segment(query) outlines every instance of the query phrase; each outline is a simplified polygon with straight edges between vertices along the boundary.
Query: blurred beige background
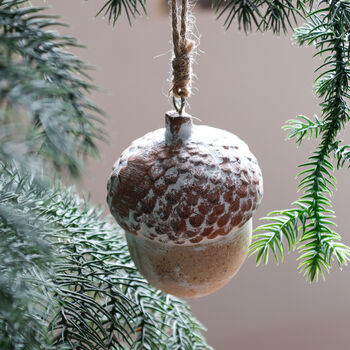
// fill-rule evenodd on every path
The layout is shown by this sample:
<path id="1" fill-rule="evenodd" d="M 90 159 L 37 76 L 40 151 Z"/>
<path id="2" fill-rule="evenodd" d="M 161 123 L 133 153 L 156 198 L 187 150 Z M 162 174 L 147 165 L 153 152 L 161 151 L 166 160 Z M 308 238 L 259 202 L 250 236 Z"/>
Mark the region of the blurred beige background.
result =
<path id="1" fill-rule="evenodd" d="M 222 21 L 216 21 L 213 11 L 197 11 L 197 27 L 201 37 L 201 54 L 194 69 L 199 79 L 194 84 L 198 89 L 191 99 L 191 114 L 202 119 L 205 124 L 229 130 L 245 140 L 258 159 L 264 175 L 265 195 L 262 204 L 254 218 L 257 226 L 258 219 L 273 209 L 286 208 L 296 199 L 296 166 L 305 160 L 314 143 L 307 142 L 299 149 L 291 142 L 285 142 L 285 133 L 280 129 L 285 121 L 299 114 L 312 115 L 319 112 L 318 102 L 312 95 L 313 69 L 320 63 L 312 58 L 313 48 L 299 48 L 291 42 L 290 37 L 275 37 L 271 34 L 245 34 L 238 32 L 234 25 L 227 33 L 222 27 Z M 51 0 L 46 2 L 52 13 L 60 15 L 71 26 L 62 32 L 78 37 L 81 42 L 87 45 L 87 49 L 75 51 L 80 57 L 98 68 L 92 74 L 96 84 L 106 89 L 109 93 L 97 93 L 92 97 L 110 116 L 107 125 L 110 135 L 110 144 L 101 144 L 101 160 L 90 161 L 82 182 L 78 185 L 85 193 L 91 192 L 94 203 L 105 205 L 106 184 L 112 165 L 122 151 L 134 139 L 149 131 L 163 126 L 164 113 L 172 107 L 167 98 L 170 51 L 170 29 L 167 15 L 162 11 L 163 0 L 148 0 L 149 18 L 137 18 L 131 29 L 124 17 L 113 29 L 102 16 L 95 20 L 94 16 L 104 0 L 75 1 L 69 0 Z M 350 318 L 350 290 L 349 267 L 340 273 L 335 266 L 325 282 L 309 285 L 297 271 L 296 253 L 292 253 L 278 268 L 272 260 L 268 266 L 256 268 L 254 258 L 248 259 L 241 270 L 231 283 L 215 294 L 190 303 L 195 314 L 209 330 L 206 334 L 209 343 L 217 350 L 305 350 L 348 349 L 350 342 L 349 322 Z M 339 190 L 334 196 L 335 209 L 337 213 L 338 231 L 344 235 L 344 241 L 350 244 L 350 237 L 347 224 L 350 193 L 349 178 L 350 170 L 337 173 Z M 42 0 L 34 0 L 35 4 L 42 4 Z"/>

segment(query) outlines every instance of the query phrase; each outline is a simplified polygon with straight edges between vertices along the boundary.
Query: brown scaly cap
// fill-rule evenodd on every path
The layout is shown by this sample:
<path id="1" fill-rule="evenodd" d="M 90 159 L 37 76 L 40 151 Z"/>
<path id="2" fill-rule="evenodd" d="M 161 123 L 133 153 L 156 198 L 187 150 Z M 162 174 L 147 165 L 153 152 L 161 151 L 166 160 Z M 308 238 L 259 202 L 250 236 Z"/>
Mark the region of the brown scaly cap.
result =
<path id="1" fill-rule="evenodd" d="M 214 239 L 219 236 L 226 235 L 235 228 L 243 226 L 251 217 L 261 200 L 263 192 L 262 175 L 257 162 L 245 143 L 236 136 L 226 131 L 206 126 L 193 125 L 191 116 L 172 111 L 166 114 L 166 127 L 149 133 L 133 142 L 122 154 L 114 166 L 108 186 L 107 200 L 112 214 L 120 225 L 127 231 L 136 235 L 142 235 L 148 239 L 177 244 L 192 244 Z"/>

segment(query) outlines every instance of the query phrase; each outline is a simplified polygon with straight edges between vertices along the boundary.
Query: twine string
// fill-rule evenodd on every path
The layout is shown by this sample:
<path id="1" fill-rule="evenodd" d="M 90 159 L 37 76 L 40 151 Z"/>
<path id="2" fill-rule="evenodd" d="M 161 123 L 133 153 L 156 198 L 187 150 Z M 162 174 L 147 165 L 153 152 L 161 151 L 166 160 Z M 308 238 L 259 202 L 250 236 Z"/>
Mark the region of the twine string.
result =
<path id="1" fill-rule="evenodd" d="M 170 91 L 173 95 L 173 101 L 175 109 L 181 114 L 184 108 L 186 100 L 191 94 L 191 53 L 194 47 L 194 41 L 187 39 L 187 26 L 188 0 L 182 0 L 180 31 L 178 29 L 178 15 L 177 0 L 171 0 L 172 22 L 172 32 L 174 56 L 172 61 L 173 75 L 172 83 L 173 83 L 172 87 Z M 180 107 L 177 107 L 176 98 L 180 98 L 181 102 Z"/>

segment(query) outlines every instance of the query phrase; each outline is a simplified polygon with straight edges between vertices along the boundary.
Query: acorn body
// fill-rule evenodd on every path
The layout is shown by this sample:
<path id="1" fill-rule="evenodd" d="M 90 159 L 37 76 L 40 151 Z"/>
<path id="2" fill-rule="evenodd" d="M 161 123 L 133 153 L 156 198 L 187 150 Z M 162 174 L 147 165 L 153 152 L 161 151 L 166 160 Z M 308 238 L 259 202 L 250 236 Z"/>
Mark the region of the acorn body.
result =
<path id="1" fill-rule="evenodd" d="M 168 244 L 127 233 L 126 236 L 131 256 L 136 266 L 143 276 L 155 287 L 167 293 L 175 295 L 182 298 L 192 299 L 201 297 L 210 294 L 214 292 L 228 283 L 240 268 L 246 257 L 251 238 L 252 228 L 252 218 L 241 227 L 224 236 L 219 236 L 212 240 L 209 240 L 204 243 L 175 245 L 177 244 Z"/>
<path id="2" fill-rule="evenodd" d="M 166 116 L 166 128 L 154 131 L 133 142 L 122 154 L 114 166 L 108 186 L 107 200 L 112 214 L 116 220 L 125 230 L 131 256 L 142 275 L 154 286 L 164 291 L 181 297 L 194 298 L 209 294 L 226 284 L 238 270 L 246 256 L 251 236 L 251 216 L 261 201 L 263 189 L 261 172 L 256 160 L 245 143 L 236 136 L 226 131 L 206 126 L 193 125 L 191 116 L 179 115 L 175 112 L 168 112 Z"/>

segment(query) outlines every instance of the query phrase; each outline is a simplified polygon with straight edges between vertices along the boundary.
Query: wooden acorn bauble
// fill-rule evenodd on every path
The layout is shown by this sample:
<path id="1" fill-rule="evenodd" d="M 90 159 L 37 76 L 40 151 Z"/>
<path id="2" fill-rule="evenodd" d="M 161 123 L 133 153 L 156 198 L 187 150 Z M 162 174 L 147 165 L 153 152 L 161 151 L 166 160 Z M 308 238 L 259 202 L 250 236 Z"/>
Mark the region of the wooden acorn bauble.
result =
<path id="1" fill-rule="evenodd" d="M 191 116 L 172 111 L 166 114 L 166 127 L 149 133 L 133 142 L 122 154 L 114 166 L 108 185 L 108 193 L 107 200 L 112 214 L 116 220 L 125 230 L 131 256 L 141 274 L 154 286 L 168 293 L 185 298 L 196 298 L 212 293 L 227 283 L 239 269 L 247 254 L 252 232 L 252 214 L 260 203 L 263 191 L 262 175 L 256 159 L 249 150 L 246 144 L 236 136 L 226 131 L 206 126 L 193 125 Z"/>

